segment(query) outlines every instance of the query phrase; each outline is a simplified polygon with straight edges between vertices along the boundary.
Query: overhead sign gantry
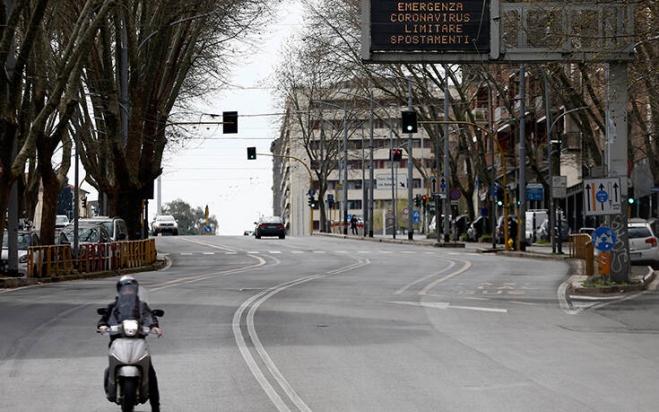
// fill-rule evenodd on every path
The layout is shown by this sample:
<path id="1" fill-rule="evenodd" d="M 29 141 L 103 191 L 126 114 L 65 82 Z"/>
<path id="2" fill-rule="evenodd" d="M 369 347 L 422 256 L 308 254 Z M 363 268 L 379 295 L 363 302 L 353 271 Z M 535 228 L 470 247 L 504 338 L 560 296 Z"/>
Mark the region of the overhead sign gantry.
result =
<path id="1" fill-rule="evenodd" d="M 498 0 L 421 1 L 415 0 L 362 0 L 362 59 L 367 62 L 388 62 L 481 63 L 503 61 L 514 62 L 569 61 L 629 61 L 633 58 L 634 6 L 626 2 L 606 2 L 578 3 L 562 1 L 548 2 L 505 2 Z"/>

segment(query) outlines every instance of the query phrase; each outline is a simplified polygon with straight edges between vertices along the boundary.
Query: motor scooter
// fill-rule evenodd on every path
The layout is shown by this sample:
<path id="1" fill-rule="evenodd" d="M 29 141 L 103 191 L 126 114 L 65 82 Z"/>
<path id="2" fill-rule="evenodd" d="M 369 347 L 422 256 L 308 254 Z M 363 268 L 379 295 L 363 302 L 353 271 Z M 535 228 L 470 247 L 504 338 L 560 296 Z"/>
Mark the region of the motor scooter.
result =
<path id="1" fill-rule="evenodd" d="M 143 325 L 140 320 L 132 319 L 117 319 L 117 324 L 110 326 L 102 335 L 117 336 L 112 341 L 109 350 L 109 366 L 105 372 L 105 391 L 108 400 L 121 406 L 123 412 L 132 412 L 137 404 L 146 403 L 149 399 L 149 368 L 151 364 L 149 350 L 145 337 L 151 333 L 149 328 Z M 157 317 L 164 316 L 164 310 L 155 309 L 150 312 Z M 103 316 L 108 316 L 108 308 L 98 308 L 97 313 Z"/>

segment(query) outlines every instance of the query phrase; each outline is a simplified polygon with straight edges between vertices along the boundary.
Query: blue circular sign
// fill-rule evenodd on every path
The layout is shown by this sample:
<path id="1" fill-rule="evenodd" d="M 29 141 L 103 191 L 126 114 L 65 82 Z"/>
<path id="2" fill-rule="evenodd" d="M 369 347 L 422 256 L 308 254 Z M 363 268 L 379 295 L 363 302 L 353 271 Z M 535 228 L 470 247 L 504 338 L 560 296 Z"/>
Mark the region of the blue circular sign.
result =
<path id="1" fill-rule="evenodd" d="M 608 227 L 603 226 L 596 229 L 591 235 L 592 239 L 593 246 L 598 250 L 604 252 L 611 250 L 614 246 L 617 240 L 616 234 L 612 229 Z"/>
<path id="2" fill-rule="evenodd" d="M 208 226 L 205 226 L 204 230 L 206 233 L 210 233 L 212 231 L 212 227 L 210 225 L 206 225 Z"/>
<path id="3" fill-rule="evenodd" d="M 600 203 L 605 203 L 608 199 L 609 197 L 607 192 L 603 190 L 601 190 L 596 193 L 596 200 Z"/>

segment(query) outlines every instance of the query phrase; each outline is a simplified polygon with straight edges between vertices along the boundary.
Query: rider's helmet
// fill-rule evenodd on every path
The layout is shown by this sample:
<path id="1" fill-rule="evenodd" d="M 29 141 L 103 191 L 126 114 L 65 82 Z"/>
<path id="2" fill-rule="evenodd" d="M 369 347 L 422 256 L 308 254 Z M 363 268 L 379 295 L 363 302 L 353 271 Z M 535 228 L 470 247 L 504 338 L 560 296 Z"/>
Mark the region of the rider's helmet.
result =
<path id="1" fill-rule="evenodd" d="M 121 290 L 122 286 L 129 285 L 139 286 L 138 285 L 138 283 L 136 279 L 129 275 L 125 275 L 121 277 L 117 283 L 116 287 L 118 292 Z"/>

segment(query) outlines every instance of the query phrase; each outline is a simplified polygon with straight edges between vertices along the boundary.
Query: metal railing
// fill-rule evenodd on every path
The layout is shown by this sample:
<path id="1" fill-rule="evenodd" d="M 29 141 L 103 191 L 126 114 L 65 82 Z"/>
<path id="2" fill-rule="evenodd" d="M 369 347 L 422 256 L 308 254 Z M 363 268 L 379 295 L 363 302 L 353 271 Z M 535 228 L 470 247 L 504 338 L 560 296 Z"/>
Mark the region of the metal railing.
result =
<path id="1" fill-rule="evenodd" d="M 45 278 L 85 273 L 91 273 L 136 268 L 155 263 L 157 254 L 155 244 L 155 239 L 146 239 L 144 240 L 133 240 L 107 243 L 89 244 L 80 245 L 77 259 L 73 255 L 71 245 L 30 246 L 27 251 L 27 278 Z"/>

